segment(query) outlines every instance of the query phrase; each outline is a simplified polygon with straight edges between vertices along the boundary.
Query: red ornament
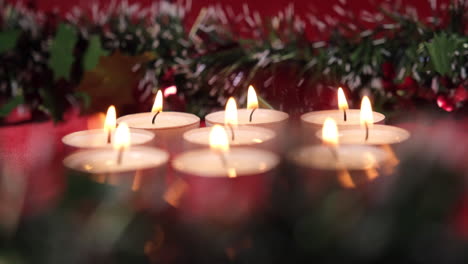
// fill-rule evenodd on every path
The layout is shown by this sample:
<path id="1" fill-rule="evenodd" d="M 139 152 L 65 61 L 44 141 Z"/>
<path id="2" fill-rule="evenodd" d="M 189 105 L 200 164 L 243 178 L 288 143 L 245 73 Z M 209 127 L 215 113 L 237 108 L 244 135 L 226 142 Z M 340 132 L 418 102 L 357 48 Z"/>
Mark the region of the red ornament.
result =
<path id="1" fill-rule="evenodd" d="M 466 101 L 468 98 L 468 92 L 466 88 L 462 85 L 460 84 L 456 89 L 453 98 L 455 104 L 457 104 Z"/>
<path id="2" fill-rule="evenodd" d="M 416 80 L 409 76 L 407 76 L 403 81 L 402 83 L 397 86 L 397 89 L 403 91 L 413 94 L 418 90 L 419 86 Z"/>
<path id="3" fill-rule="evenodd" d="M 388 80 L 393 80 L 395 77 L 395 71 L 392 63 L 386 62 L 382 64 L 382 67 L 383 79 Z"/>
<path id="4" fill-rule="evenodd" d="M 437 103 L 439 107 L 448 112 L 452 112 L 454 110 L 455 106 L 453 99 L 454 98 L 448 98 L 447 95 L 443 94 L 437 96 Z"/>

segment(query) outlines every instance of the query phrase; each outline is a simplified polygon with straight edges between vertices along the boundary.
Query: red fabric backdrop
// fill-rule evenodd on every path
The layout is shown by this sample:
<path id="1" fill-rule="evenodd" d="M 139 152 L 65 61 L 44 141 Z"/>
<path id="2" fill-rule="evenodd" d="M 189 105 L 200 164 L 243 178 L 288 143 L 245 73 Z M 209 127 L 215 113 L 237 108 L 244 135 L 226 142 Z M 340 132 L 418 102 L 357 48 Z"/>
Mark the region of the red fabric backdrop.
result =
<path id="1" fill-rule="evenodd" d="M 189 16 L 189 20 L 193 20 L 196 16 L 201 8 L 210 5 L 214 5 L 231 6 L 234 11 L 240 12 L 244 4 L 248 4 L 251 9 L 259 11 L 261 15 L 268 16 L 276 14 L 277 12 L 291 3 L 293 4 L 297 13 L 301 14 L 305 14 L 313 10 L 318 11 L 322 14 L 334 14 L 333 8 L 335 4 L 347 2 L 346 6 L 350 10 L 354 11 L 367 10 L 371 11 L 378 9 L 381 5 L 386 4 L 390 6 L 396 6 L 400 4 L 417 7 L 418 12 L 422 16 L 426 16 L 430 14 L 430 0 L 326 0 L 275 0 L 271 1 L 265 0 L 245 0 L 241 1 L 225 0 L 192 0 L 192 8 Z M 6 0 L 9 2 L 26 2 L 37 6 L 40 10 L 49 11 L 56 10 L 63 14 L 75 7 L 88 8 L 92 5 L 97 3 L 104 6 L 115 0 Z M 144 6 L 151 4 L 155 0 L 126 0 L 130 3 L 139 3 Z M 438 4 L 447 3 L 451 0 L 432 0 Z"/>

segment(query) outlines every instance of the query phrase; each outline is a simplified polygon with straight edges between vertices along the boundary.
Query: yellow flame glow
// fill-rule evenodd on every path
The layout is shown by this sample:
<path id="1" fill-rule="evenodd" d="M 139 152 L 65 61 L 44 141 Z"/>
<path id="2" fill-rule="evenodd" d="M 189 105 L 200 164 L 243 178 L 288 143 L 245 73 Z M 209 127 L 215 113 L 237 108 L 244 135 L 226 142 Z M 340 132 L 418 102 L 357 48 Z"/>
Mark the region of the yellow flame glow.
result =
<path id="1" fill-rule="evenodd" d="M 336 122 L 331 118 L 327 118 L 324 123 L 322 130 L 322 137 L 323 143 L 331 145 L 338 145 L 338 130 Z"/>
<path id="2" fill-rule="evenodd" d="M 235 168 L 228 168 L 228 177 L 231 178 L 236 178 L 237 176 L 237 174 Z"/>
<path id="3" fill-rule="evenodd" d="M 248 89 L 247 102 L 247 109 L 254 109 L 258 108 L 258 99 L 254 88 L 251 84 Z"/>
<path id="4" fill-rule="evenodd" d="M 216 151 L 227 152 L 229 149 L 229 141 L 228 136 L 224 128 L 225 127 L 223 127 L 219 125 L 214 125 L 210 132 L 209 140 L 210 146 L 211 149 Z"/>
<path id="5" fill-rule="evenodd" d="M 346 188 L 355 188 L 356 186 L 349 172 L 346 169 L 338 171 L 338 180 L 343 187 Z"/>
<path id="6" fill-rule="evenodd" d="M 119 125 L 116 130 L 115 133 L 113 144 L 114 149 L 125 149 L 129 147 L 130 145 L 130 130 L 127 124 L 123 122 L 124 123 L 119 123 Z"/>
<path id="7" fill-rule="evenodd" d="M 361 125 L 365 125 L 372 126 L 373 122 L 373 116 L 372 107 L 369 98 L 366 96 L 364 96 L 361 103 L 360 120 Z"/>
<path id="8" fill-rule="evenodd" d="M 108 108 L 104 124 L 104 129 L 106 133 L 114 131 L 116 127 L 116 110 L 114 106 L 112 105 Z"/>
<path id="9" fill-rule="evenodd" d="M 160 89 L 157 93 L 151 112 L 162 112 L 163 108 L 163 96 L 161 91 Z"/>
<path id="10" fill-rule="evenodd" d="M 338 94 L 337 92 L 338 98 L 338 105 L 340 110 L 344 110 L 349 109 L 348 103 L 347 102 L 346 97 L 344 93 L 342 87 L 338 88 Z"/>
<path id="11" fill-rule="evenodd" d="M 235 99 L 232 97 L 231 96 L 227 102 L 225 110 L 225 125 L 231 125 L 236 126 L 238 123 L 238 118 L 237 105 Z"/>

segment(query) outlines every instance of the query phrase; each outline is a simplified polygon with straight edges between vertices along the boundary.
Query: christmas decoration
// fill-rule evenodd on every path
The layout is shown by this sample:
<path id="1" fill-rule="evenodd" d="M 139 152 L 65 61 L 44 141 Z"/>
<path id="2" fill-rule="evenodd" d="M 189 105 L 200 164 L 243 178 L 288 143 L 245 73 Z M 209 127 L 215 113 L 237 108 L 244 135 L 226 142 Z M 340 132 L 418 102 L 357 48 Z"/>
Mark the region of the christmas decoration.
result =
<path id="1" fill-rule="evenodd" d="M 419 19 L 415 8 L 383 5 L 376 14 L 364 10 L 361 14 L 349 13 L 346 1 L 340 1 L 334 8 L 337 17 L 310 14 L 305 18 L 295 14 L 291 5 L 273 17 L 266 20 L 247 7 L 238 15 L 220 6 L 203 8 L 194 24 L 189 28 L 185 26 L 185 14 L 189 11 L 187 5 L 160 2 L 144 8 L 124 2 L 101 9 L 97 6 L 84 10 L 75 9 L 63 18 L 53 13 L 44 14 L 34 8 L 7 4 L 1 1 L 0 28 L 0 115 L 4 118 L 19 105 L 32 112 L 32 118 L 50 117 L 59 121 L 69 107 L 76 105 L 86 106 L 86 102 L 91 101 L 91 112 L 99 110 L 96 94 L 107 94 L 107 90 L 101 86 L 91 93 L 78 87 L 86 86 L 87 75 L 92 72 L 107 74 L 99 60 L 108 60 L 111 65 L 115 54 L 150 58 L 146 61 L 136 61 L 126 66 L 142 74 L 134 87 L 128 87 L 136 100 L 132 103 L 133 107 L 149 108 L 156 90 L 176 86 L 179 100 L 186 103 L 186 109 L 201 116 L 223 105 L 230 96 L 238 96 L 241 104 L 246 100 L 242 95 L 249 84 L 254 84 L 260 93 L 262 102 L 293 114 L 328 107 L 333 103 L 323 99 L 338 86 L 343 86 L 355 99 L 364 93 L 372 95 L 379 110 L 394 113 L 406 107 L 414 108 L 422 104 L 452 112 L 466 112 L 468 52 L 467 23 L 467 1 L 455 0 L 448 5 L 431 5 L 433 16 Z M 109 100 L 122 101 L 118 92 L 107 95 Z M 131 71 L 118 71 L 122 74 L 133 75 Z M 135 76 L 121 76 L 117 78 L 130 79 Z M 128 104 L 125 109 L 132 110 Z M 109 79 L 118 77 L 109 75 Z"/>

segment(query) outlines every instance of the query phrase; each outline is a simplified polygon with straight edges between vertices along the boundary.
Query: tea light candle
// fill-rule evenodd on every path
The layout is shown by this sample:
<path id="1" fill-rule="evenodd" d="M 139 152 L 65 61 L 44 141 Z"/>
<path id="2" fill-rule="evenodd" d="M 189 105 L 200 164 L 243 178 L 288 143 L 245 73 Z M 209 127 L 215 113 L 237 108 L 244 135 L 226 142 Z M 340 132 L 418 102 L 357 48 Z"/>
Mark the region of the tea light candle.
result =
<path id="1" fill-rule="evenodd" d="M 112 174 L 116 173 L 129 172 L 133 173 L 138 170 L 157 168 L 167 163 L 169 156 L 166 152 L 155 148 L 145 147 L 133 147 L 125 151 L 124 156 L 120 165 L 117 161 L 118 153 L 114 150 L 109 148 L 101 149 L 85 150 L 74 153 L 65 158 L 64 163 L 66 167 L 78 171 L 91 174 Z"/>
<path id="2" fill-rule="evenodd" d="M 96 129 L 81 131 L 76 132 L 69 134 L 62 138 L 62 141 L 65 145 L 73 150 L 81 148 L 94 148 L 107 147 L 111 146 L 111 143 L 114 136 L 114 132 L 116 125 L 116 111 L 114 106 L 110 106 L 107 112 L 104 124 L 104 129 Z M 149 143 L 155 136 L 151 133 L 143 130 L 134 129 L 130 130 L 131 145 L 141 145 Z"/>
<path id="3" fill-rule="evenodd" d="M 81 172 L 98 182 L 111 184 L 130 191 L 138 191 L 139 197 L 145 201 L 151 201 L 154 206 L 155 200 L 155 196 L 162 197 L 165 187 L 165 173 L 166 167 L 169 157 L 168 153 L 159 149 L 139 146 L 130 148 L 130 130 L 126 124 L 122 123 L 117 129 L 113 143 L 114 149 L 108 148 L 82 150 L 72 154 L 65 158 L 63 162 L 66 167 L 74 171 Z"/>
<path id="4" fill-rule="evenodd" d="M 107 141 L 108 134 L 104 130 L 98 129 L 94 129 L 92 130 L 79 131 L 69 134 L 62 138 L 62 142 L 66 145 L 70 147 L 77 148 L 92 148 L 107 147 L 112 145 Z M 142 130 L 136 129 L 130 129 L 130 136 L 132 145 L 142 145 L 147 143 L 154 139 L 154 134 L 150 132 Z M 111 138 L 115 137 L 112 134 Z"/>
<path id="5" fill-rule="evenodd" d="M 134 147 L 129 149 L 131 140 L 130 137 L 130 131 L 126 123 L 121 123 L 121 125 L 117 128 L 113 145 L 114 149 L 108 148 L 81 151 L 73 154 L 65 158 L 64 163 L 69 168 L 88 173 L 96 174 L 107 173 L 114 173 L 132 171 L 139 169 L 153 168 L 162 165 L 168 161 L 168 154 L 162 150 L 145 147 Z"/>
<path id="6" fill-rule="evenodd" d="M 301 116 L 301 120 L 303 124 L 315 127 L 316 129 L 320 129 L 323 125 L 325 120 L 328 118 L 332 118 L 340 128 L 347 126 L 359 126 L 361 123 L 361 117 L 360 119 L 361 111 L 358 109 L 349 109 L 347 101 L 343 91 L 340 87 L 338 90 L 338 98 L 339 110 L 331 110 L 317 111 L 306 113 Z M 381 123 L 386 118 L 382 113 L 372 112 L 372 116 L 373 122 L 377 123 Z"/>
<path id="7" fill-rule="evenodd" d="M 221 221 L 239 221 L 263 205 L 267 200 L 272 171 L 279 165 L 279 157 L 273 153 L 263 150 L 242 147 L 230 149 L 227 134 L 223 127 L 215 125 L 210 135 L 210 149 L 201 149 L 185 152 L 175 158 L 172 162 L 172 166 L 177 174 L 183 178 L 188 184 L 188 193 L 182 206 L 193 216 L 215 218 Z"/>
<path id="8" fill-rule="evenodd" d="M 151 132 L 155 134 L 155 142 L 156 146 L 167 149 L 172 153 L 180 151 L 182 143 L 182 135 L 187 131 L 199 127 L 200 122 L 200 118 L 192 114 L 177 112 L 163 112 L 162 91 L 158 91 L 153 107 L 151 112 L 133 114 L 124 116 L 117 119 L 117 123 L 125 122 L 132 128 L 143 129 Z"/>
<path id="9" fill-rule="evenodd" d="M 270 149 L 274 148 L 274 140 L 276 136 L 275 132 L 271 130 L 259 127 L 247 126 L 243 126 L 239 127 L 235 127 L 232 131 L 229 129 L 227 130 L 230 147 L 231 145 L 233 147 L 250 146 L 258 148 Z M 194 129 L 184 133 L 183 138 L 189 148 L 198 148 L 209 147 L 210 143 L 209 141 L 209 137 L 211 129 L 209 126 L 204 128 Z M 232 133 L 236 134 L 233 141 Z"/>
<path id="10" fill-rule="evenodd" d="M 248 95 L 248 107 L 245 109 L 237 109 L 237 117 L 238 125 L 245 125 L 258 126 L 272 129 L 274 130 L 283 129 L 287 122 L 289 115 L 286 113 L 280 111 L 269 109 L 262 109 L 258 108 L 258 102 L 255 91 L 250 85 Z M 207 115 L 205 118 L 206 124 L 208 126 L 212 126 L 216 124 L 221 125 L 225 124 L 225 111 L 219 111 Z"/>
<path id="11" fill-rule="evenodd" d="M 367 140 L 365 140 L 365 129 L 351 128 L 344 129 L 339 131 L 339 140 L 341 144 L 356 144 L 379 145 L 384 145 L 397 144 L 406 141 L 410 137 L 410 133 L 406 130 L 398 127 L 385 125 L 374 125 L 371 129 Z M 322 134 L 319 130 L 316 134 L 318 138 L 322 139 Z"/>
<path id="12" fill-rule="evenodd" d="M 384 150 L 375 146 L 363 145 L 338 145 L 339 139 L 339 133 L 336 123 L 333 119 L 329 118 L 325 120 L 321 137 L 324 143 L 323 145 L 309 146 L 301 148 L 291 153 L 289 157 L 292 161 L 312 174 L 324 174 L 329 177 L 330 172 L 337 174 L 339 182 L 345 187 L 353 187 L 355 186 L 351 178 L 351 174 L 362 176 L 368 180 L 372 180 L 379 175 L 377 170 L 386 166 L 390 160 L 390 155 Z M 315 180 L 311 185 L 323 184 Z"/>

